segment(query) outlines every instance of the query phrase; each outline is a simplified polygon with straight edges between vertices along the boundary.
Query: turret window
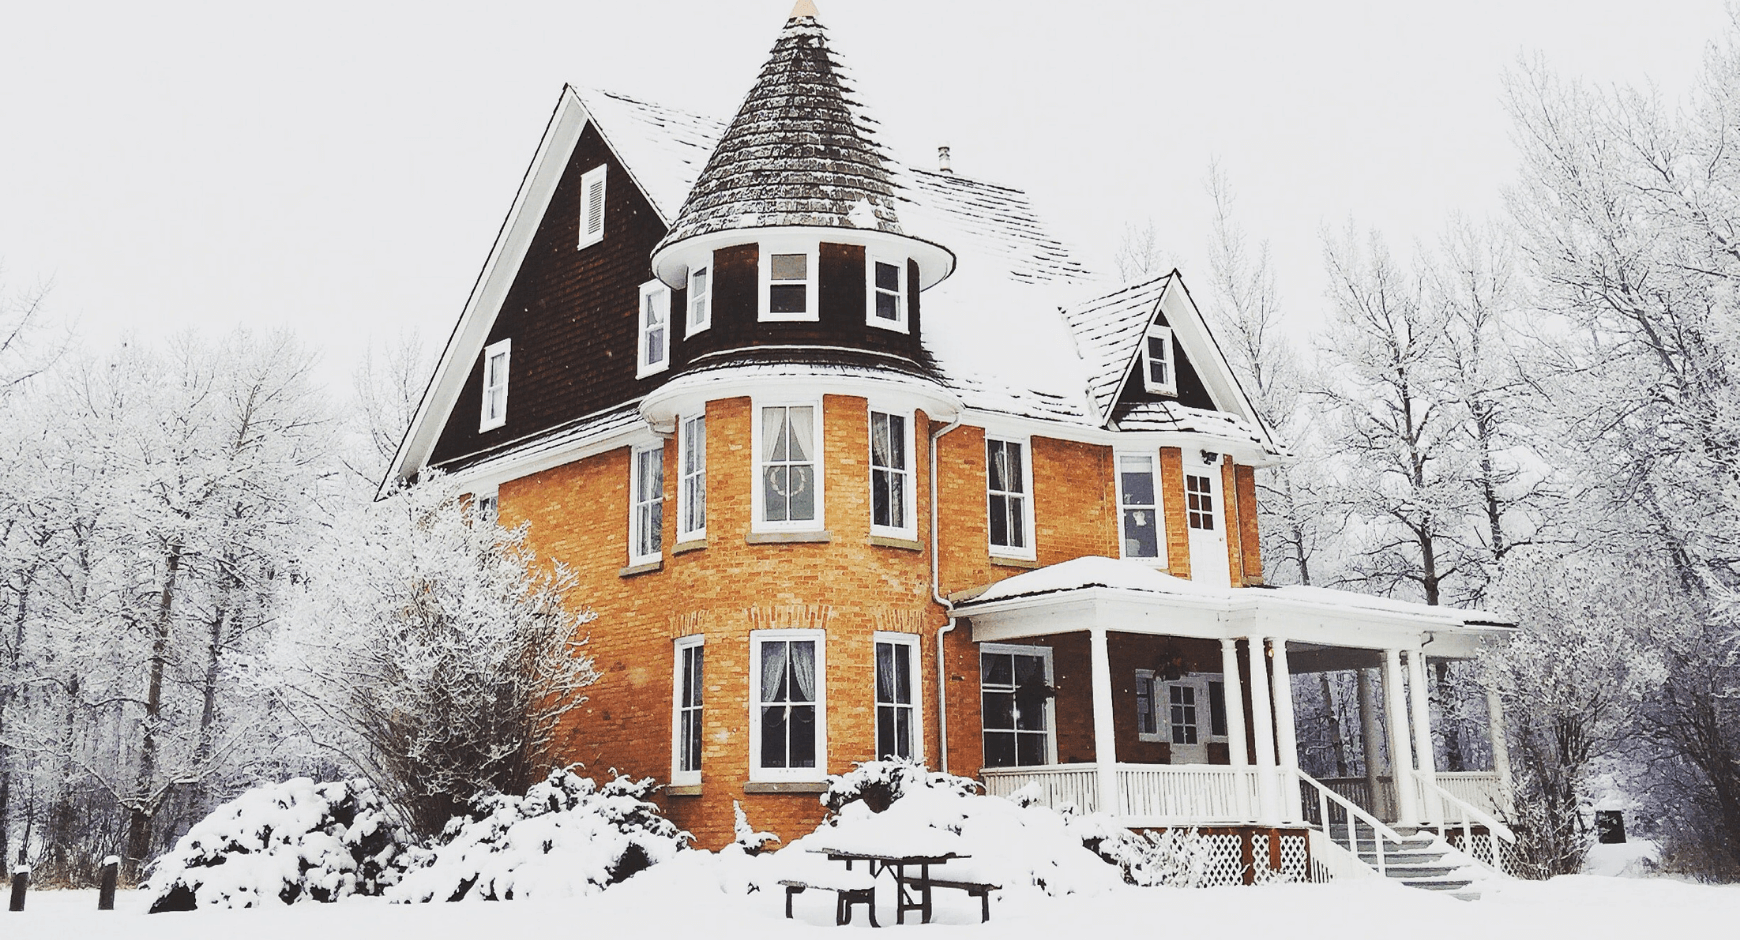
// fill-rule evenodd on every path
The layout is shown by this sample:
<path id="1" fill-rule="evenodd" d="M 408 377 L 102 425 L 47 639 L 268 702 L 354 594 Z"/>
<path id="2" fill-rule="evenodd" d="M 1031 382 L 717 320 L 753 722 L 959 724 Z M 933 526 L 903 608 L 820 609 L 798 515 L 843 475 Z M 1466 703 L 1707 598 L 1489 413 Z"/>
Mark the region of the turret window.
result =
<path id="1" fill-rule="evenodd" d="M 905 332 L 907 328 L 906 278 L 905 266 L 900 260 L 889 258 L 878 258 L 871 256 L 869 275 L 868 322 L 874 326 Z"/>
<path id="2" fill-rule="evenodd" d="M 691 269 L 688 282 L 686 331 L 684 336 L 690 336 L 705 330 L 710 326 L 711 294 L 711 274 L 707 266 Z"/>
<path id="3" fill-rule="evenodd" d="M 660 561 L 662 556 L 663 497 L 663 443 L 632 451 L 630 537 L 630 565 L 648 564 Z"/>
<path id="4" fill-rule="evenodd" d="M 681 468 L 678 492 L 679 496 L 679 519 L 677 539 L 679 543 L 706 538 L 706 448 L 705 415 L 698 415 L 682 422 L 679 445 Z"/>
<path id="5" fill-rule="evenodd" d="M 870 415 L 871 527 L 873 534 L 908 539 L 916 539 L 912 470 L 911 421 L 909 415 L 872 411 Z"/>
<path id="6" fill-rule="evenodd" d="M 701 766 L 704 686 L 703 682 L 704 640 L 702 636 L 690 636 L 676 639 L 673 699 L 673 737 L 671 781 L 673 785 L 699 785 L 701 781 Z"/>
<path id="7" fill-rule="evenodd" d="M 815 529 L 821 522 L 818 433 L 816 417 L 820 409 L 814 405 L 779 405 L 761 407 L 756 440 L 759 474 L 755 492 L 757 529 Z"/>
<path id="8" fill-rule="evenodd" d="M 762 320 L 788 320 L 811 321 L 817 320 L 816 254 L 813 246 L 802 252 L 781 251 L 763 244 L 761 256 L 761 288 L 760 307 Z"/>
<path id="9" fill-rule="evenodd" d="M 669 288 L 659 281 L 651 281 L 641 286 L 640 301 L 637 377 L 643 377 L 667 370 L 669 365 L 670 315 L 671 297 Z"/>
<path id="10" fill-rule="evenodd" d="M 1176 395 L 1176 380 L 1172 332 L 1168 327 L 1156 324 L 1148 328 L 1143 349 L 1143 377 L 1145 390 L 1153 394 Z"/>
<path id="11" fill-rule="evenodd" d="M 751 632 L 751 780 L 821 780 L 827 767 L 824 641 L 824 633 L 811 630 L 764 630 Z"/>

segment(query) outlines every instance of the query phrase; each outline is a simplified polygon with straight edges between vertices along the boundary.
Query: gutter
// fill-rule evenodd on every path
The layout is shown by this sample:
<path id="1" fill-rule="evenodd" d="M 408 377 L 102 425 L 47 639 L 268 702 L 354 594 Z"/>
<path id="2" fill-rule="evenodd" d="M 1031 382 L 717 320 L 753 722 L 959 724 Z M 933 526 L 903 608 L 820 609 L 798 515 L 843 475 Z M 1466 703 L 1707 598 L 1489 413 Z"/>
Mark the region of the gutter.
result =
<path id="1" fill-rule="evenodd" d="M 945 774 L 949 771 L 945 659 L 944 652 L 944 637 L 955 628 L 954 604 L 940 592 L 939 516 L 937 444 L 942 437 L 960 426 L 964 418 L 963 408 L 949 424 L 931 434 L 928 450 L 929 466 L 930 524 L 930 551 L 932 598 L 948 615 L 948 623 L 938 629 L 936 640 L 937 674 L 937 722 L 940 770 Z"/>

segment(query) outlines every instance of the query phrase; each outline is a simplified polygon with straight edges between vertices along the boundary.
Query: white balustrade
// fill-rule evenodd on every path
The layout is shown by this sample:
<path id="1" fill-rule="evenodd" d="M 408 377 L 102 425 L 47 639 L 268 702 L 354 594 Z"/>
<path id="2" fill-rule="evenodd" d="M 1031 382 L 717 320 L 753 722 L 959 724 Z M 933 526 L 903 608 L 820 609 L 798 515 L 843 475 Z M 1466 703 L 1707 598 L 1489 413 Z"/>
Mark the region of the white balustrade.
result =
<path id="1" fill-rule="evenodd" d="M 1007 797 L 1034 781 L 1041 791 L 1041 804 L 1056 808 L 1071 804 L 1082 813 L 1098 812 L 1100 804 L 1098 797 L 1098 766 L 1092 763 L 1005 768 L 984 768 L 981 773 L 987 795 Z"/>
<path id="2" fill-rule="evenodd" d="M 1118 779 L 1126 815 L 1132 820 L 1151 825 L 1180 824 L 1213 824 L 1250 822 L 1248 811 L 1240 808 L 1259 806 L 1257 772 L 1254 768 L 1219 765 L 1149 765 L 1125 764 L 1118 766 Z"/>

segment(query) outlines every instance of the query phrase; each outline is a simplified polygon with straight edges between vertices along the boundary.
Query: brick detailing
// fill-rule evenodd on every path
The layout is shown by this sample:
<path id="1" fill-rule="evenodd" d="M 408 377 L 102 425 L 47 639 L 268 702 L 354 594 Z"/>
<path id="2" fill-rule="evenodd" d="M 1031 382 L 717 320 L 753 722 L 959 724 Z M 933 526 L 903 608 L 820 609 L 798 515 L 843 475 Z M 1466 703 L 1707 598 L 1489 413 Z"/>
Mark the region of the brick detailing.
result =
<path id="1" fill-rule="evenodd" d="M 1263 585 L 1264 577 L 1259 534 L 1259 522 L 1254 467 L 1238 466 L 1236 472 L 1237 502 L 1243 552 L 1243 583 L 1247 585 Z"/>
<path id="2" fill-rule="evenodd" d="M 1191 571 L 1182 453 L 1181 449 L 1162 447 L 1159 452 L 1160 479 L 1162 506 L 1167 544 L 1168 572 L 1178 577 L 1189 578 Z"/>
<path id="3" fill-rule="evenodd" d="M 1243 554 L 1242 547 L 1242 529 L 1236 495 L 1235 469 L 1231 456 L 1224 456 L 1222 460 L 1220 493 L 1222 516 L 1227 548 L 1229 583 L 1235 587 L 1243 586 L 1242 569 Z"/>
<path id="4" fill-rule="evenodd" d="M 708 618 L 708 611 L 684 611 L 673 613 L 670 617 L 670 637 L 674 639 L 690 636 L 705 634 Z"/>
<path id="5" fill-rule="evenodd" d="M 824 605 L 795 605 L 782 607 L 751 607 L 741 611 L 741 618 L 749 630 L 791 629 L 826 630 L 833 611 L 831 607 Z"/>
<path id="6" fill-rule="evenodd" d="M 932 620 L 923 610 L 876 609 L 872 611 L 872 620 L 875 630 L 882 632 L 915 634 L 922 633 Z"/>

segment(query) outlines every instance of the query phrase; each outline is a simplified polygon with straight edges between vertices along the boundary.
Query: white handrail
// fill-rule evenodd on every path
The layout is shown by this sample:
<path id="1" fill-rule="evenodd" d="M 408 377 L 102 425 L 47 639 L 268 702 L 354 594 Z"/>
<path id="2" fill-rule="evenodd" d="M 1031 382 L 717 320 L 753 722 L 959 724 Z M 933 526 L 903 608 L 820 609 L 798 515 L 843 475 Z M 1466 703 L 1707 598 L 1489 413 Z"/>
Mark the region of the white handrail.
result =
<path id="1" fill-rule="evenodd" d="M 1357 859 L 1359 855 L 1359 842 L 1355 819 L 1367 823 L 1372 829 L 1377 872 L 1381 875 L 1387 873 L 1383 843 L 1386 839 L 1399 845 L 1403 841 L 1402 837 L 1385 824 L 1303 771 L 1296 771 L 1299 781 L 1307 783 L 1317 791 L 1319 804 L 1319 824 L 1325 836 L 1333 840 L 1329 809 L 1331 803 L 1338 804 L 1345 812 L 1348 851 Z"/>
<path id="2" fill-rule="evenodd" d="M 1420 785 L 1422 797 L 1435 796 L 1440 800 L 1439 821 L 1436 825 L 1440 838 L 1445 838 L 1446 830 L 1456 827 L 1447 825 L 1443 821 L 1442 806 L 1447 803 L 1461 811 L 1462 850 L 1473 862 L 1503 875 L 1504 867 L 1501 859 L 1497 839 L 1502 838 L 1513 845 L 1517 840 L 1515 835 L 1506 825 L 1423 776 L 1416 776 L 1416 782 Z M 1472 825 L 1475 821 L 1488 829 L 1488 845 L 1493 860 L 1489 866 L 1475 854 Z"/>

